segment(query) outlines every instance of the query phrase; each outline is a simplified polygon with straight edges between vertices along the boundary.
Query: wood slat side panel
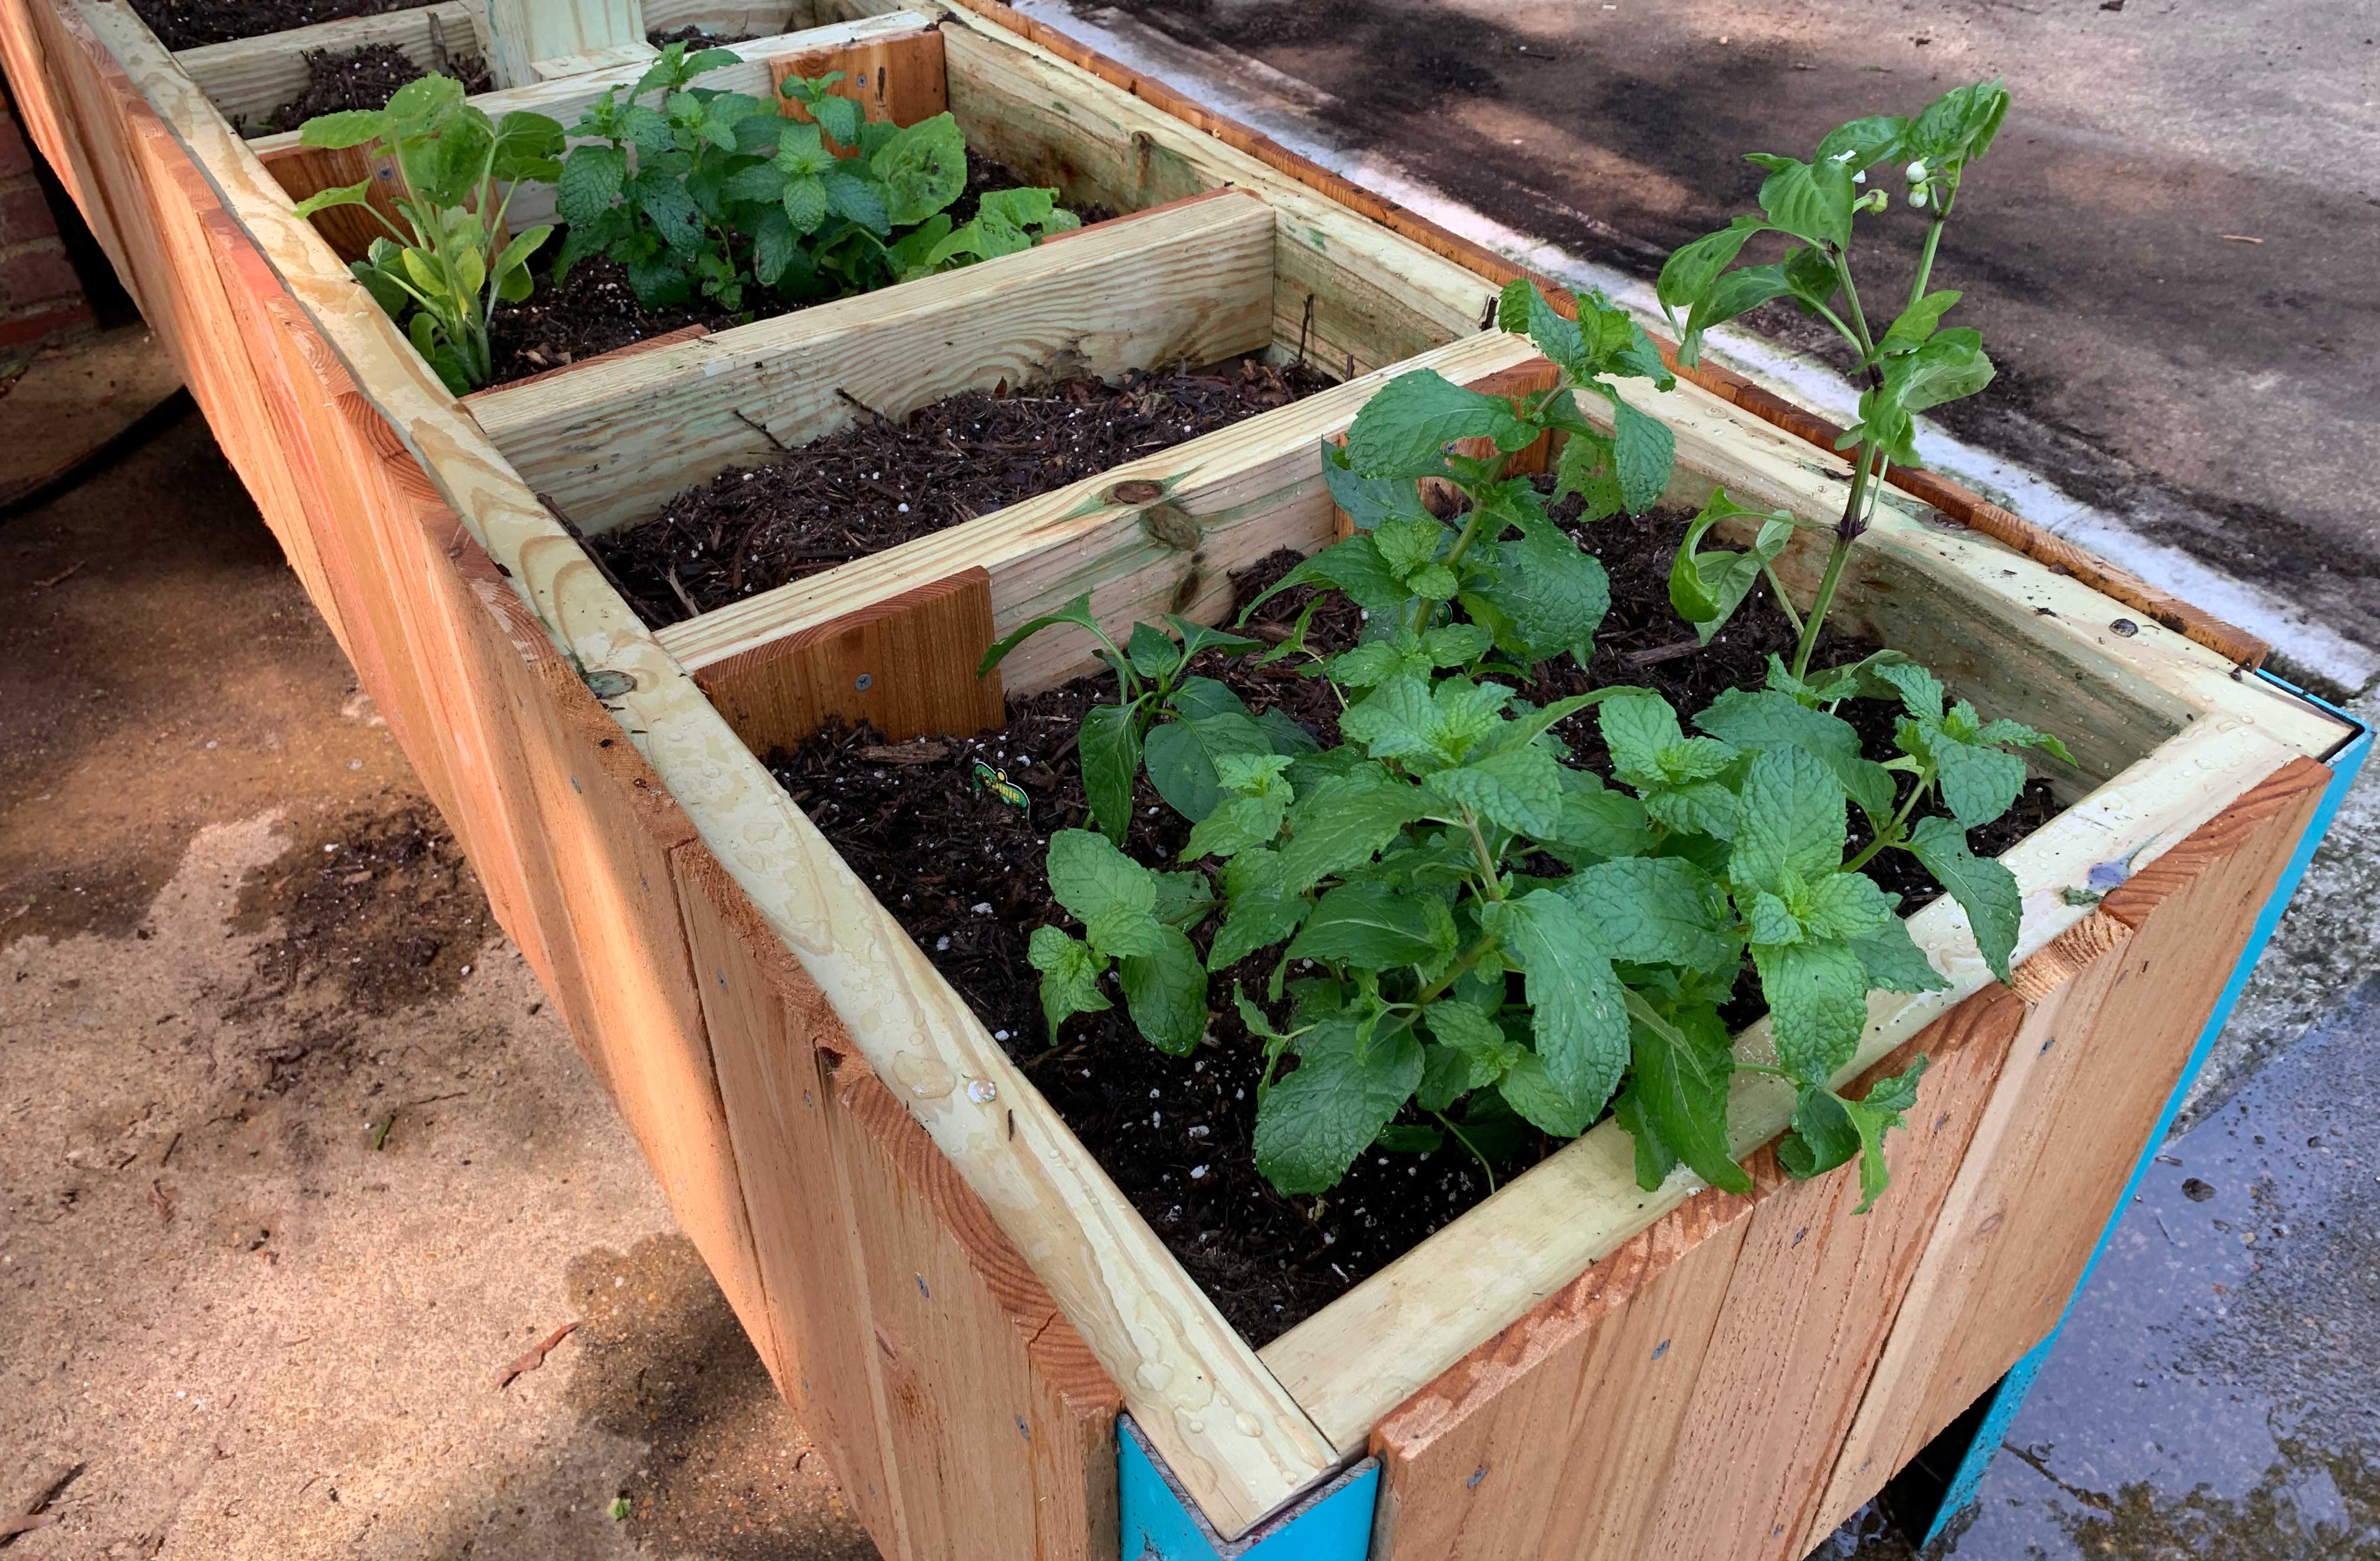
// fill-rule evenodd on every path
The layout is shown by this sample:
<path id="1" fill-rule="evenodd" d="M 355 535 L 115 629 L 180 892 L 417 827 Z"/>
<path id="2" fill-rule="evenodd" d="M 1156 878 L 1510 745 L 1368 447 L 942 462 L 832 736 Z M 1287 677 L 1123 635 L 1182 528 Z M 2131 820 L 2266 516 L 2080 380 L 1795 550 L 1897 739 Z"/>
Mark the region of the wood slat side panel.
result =
<path id="1" fill-rule="evenodd" d="M 115 205 L 123 191 L 121 150 L 112 133 L 116 121 L 105 109 L 100 79 L 105 57 L 79 24 L 43 0 L 0 0 L 0 67 L 5 67 L 21 125 L 81 213 L 136 304 L 140 303 L 146 279 L 135 272 Z"/>
<path id="2" fill-rule="evenodd" d="M 870 608 L 710 667 L 696 675 L 698 685 L 753 752 L 765 756 L 772 747 L 794 748 L 832 718 L 855 725 L 866 722 L 892 742 L 941 733 L 964 737 L 1004 725 L 1007 717 L 999 670 L 978 678 L 976 668 L 994 639 L 989 574 L 979 567 L 914 589 Z"/>
<path id="3" fill-rule="evenodd" d="M 642 0 L 484 0 L 492 68 L 502 86 L 525 86 L 540 79 L 539 63 L 584 55 L 620 46 L 645 43 L 646 28 Z"/>
<path id="4" fill-rule="evenodd" d="M 346 50 L 377 42 L 395 47 L 425 70 L 450 70 L 454 56 L 482 55 L 486 51 L 468 6 L 455 2 L 333 21 L 176 52 L 176 60 L 234 125 L 252 128 L 261 126 L 275 109 L 301 94 L 310 79 L 305 55 L 312 50 Z"/>
<path id="5" fill-rule="evenodd" d="M 818 48 L 772 58 L 768 65 L 770 82 L 784 116 L 807 123 L 811 116 L 799 103 L 777 91 L 789 77 L 816 79 L 839 71 L 844 78 L 829 91 L 860 103 L 867 120 L 907 127 L 948 110 L 942 40 L 939 31 L 929 30 L 869 40 L 862 43 Z"/>
<path id="6" fill-rule="evenodd" d="M 1797 1546 L 1836 1442 L 1849 1422 L 2022 1016 L 2022 1002 L 1999 991 L 1979 995 L 1869 1071 L 1867 1082 L 1903 1071 L 1921 1053 L 1932 1059 L 1910 1127 L 1891 1138 L 1892 1189 L 1864 1216 L 1854 1173 L 1792 1183 L 1766 1149 L 1748 1160 L 1756 1189 L 1747 1199 L 1702 1192 L 1477 1350 L 1383 1422 L 1373 1441 L 1383 1456 L 1387 1495 L 1395 1543 L 1374 1561 L 1532 1561 L 1536 1557 L 1674 1555 L 1684 1561 L 1745 1561 Z M 1563 1384 L 1614 1371 L 1662 1382 L 1649 1417 L 1616 1412 L 1611 1399 L 1570 1410 L 1586 1427 L 1578 1437 L 1548 1436 L 1542 1412 Z M 1493 1496 L 1475 1469 L 1502 1458 L 1526 1478 Z M 1648 1240 L 1665 1262 L 1637 1279 L 1629 1271 Z M 1724 1229 L 1732 1263 L 1698 1251 Z M 1667 1281 L 1663 1267 L 1695 1262 L 1692 1283 Z M 1577 1494 L 1550 1504 L 1514 1494 L 1548 1489 Z M 1582 1309 L 1571 1298 L 1606 1286 L 1607 1301 Z M 1669 1350 L 1688 1346 L 1680 1370 L 1663 1381 Z M 1628 1287 L 1598 1277 L 1614 1263 Z"/>
<path id="7" fill-rule="evenodd" d="M 1499 286 L 1525 276 L 1560 305 L 1575 309 L 1567 289 L 1329 171 L 1270 139 L 1199 105 L 1178 91 L 1095 52 L 1057 30 L 996 0 L 947 0 L 1084 70 L 1294 181 Z M 2070 570 L 2095 587 L 2237 663 L 2258 666 L 2270 648 L 2263 641 L 2001 509 L 1972 491 L 1932 474 L 1894 469 L 1892 480 L 1949 514 L 2045 563 Z M 1840 430 L 1728 371 L 1707 364 L 1678 371 L 1698 384 L 1829 451 Z M 1674 366 L 1674 345 L 1656 335 L 1656 341 Z"/>
<path id="8" fill-rule="evenodd" d="M 1179 210 L 1102 224 L 1059 247 L 1038 248 L 636 356 L 589 360 L 555 381 L 531 381 L 477 393 L 468 404 L 480 425 L 536 490 L 551 494 L 590 534 L 653 517 L 674 495 L 738 463 L 759 464 L 875 412 L 894 419 L 952 393 L 1076 373 L 1107 377 L 1184 359 L 1200 364 L 1262 347 L 1268 340 L 1273 215 L 1255 196 L 1229 195 Z"/>
<path id="9" fill-rule="evenodd" d="M 740 1163 L 746 1169 L 764 1279 L 796 1367 L 797 1405 L 835 1463 L 880 1549 L 890 1557 L 1100 1557 L 1116 1548 L 1114 1418 L 1121 1398 L 1093 1354 L 928 1135 L 855 1055 L 831 1007 L 710 853 L 697 843 L 674 857 Z"/>

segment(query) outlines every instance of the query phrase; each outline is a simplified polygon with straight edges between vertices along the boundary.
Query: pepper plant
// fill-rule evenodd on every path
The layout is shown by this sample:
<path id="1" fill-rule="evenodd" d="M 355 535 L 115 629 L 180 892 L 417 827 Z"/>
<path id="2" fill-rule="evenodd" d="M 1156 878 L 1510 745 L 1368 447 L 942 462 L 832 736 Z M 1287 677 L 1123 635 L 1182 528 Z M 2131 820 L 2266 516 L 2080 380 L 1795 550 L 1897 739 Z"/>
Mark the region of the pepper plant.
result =
<path id="1" fill-rule="evenodd" d="M 365 146 L 394 158 L 399 181 L 394 203 L 404 225 L 393 223 L 369 200 L 374 179 L 317 192 L 296 206 L 300 217 L 337 206 L 362 206 L 389 229 L 351 269 L 390 317 L 406 325 L 416 349 L 457 395 L 487 383 L 492 369 L 488 326 L 496 302 L 526 299 L 533 287 L 526 263 L 552 233 L 542 224 L 505 240 L 504 217 L 512 188 L 523 180 L 552 180 L 559 169 L 565 137 L 560 124 L 546 115 L 513 111 L 495 120 L 466 102 L 462 83 L 432 73 L 401 87 L 383 110 L 341 112 L 315 117 L 300 127 L 302 144 L 333 149 Z"/>
<path id="2" fill-rule="evenodd" d="M 1728 692 L 1686 725 L 1665 699 L 1613 685 L 1536 705 L 1515 686 L 1559 657 L 1587 660 L 1609 596 L 1602 566 L 1553 521 L 1531 480 L 1505 473 L 1509 457 L 1552 429 L 1570 434 L 1553 486 L 1600 507 L 1647 508 L 1665 489 L 1673 454 L 1666 428 L 1618 399 L 1613 377 L 1666 378 L 1649 343 L 1622 312 L 1590 297 L 1572 321 L 1518 283 L 1501 307 L 1560 370 L 1556 387 L 1514 397 L 1481 394 L 1424 369 L 1394 379 L 1365 405 L 1342 448 L 1324 446 L 1326 479 L 1358 532 L 1304 562 L 1273 589 L 1309 583 L 1342 593 L 1365 613 L 1358 644 L 1327 655 L 1305 645 L 1312 608 L 1267 659 L 1296 659 L 1339 696 L 1341 745 L 1324 751 L 1305 730 L 1255 717 L 1222 684 L 1179 674 L 1200 650 L 1245 655 L 1256 645 L 1173 618 L 1182 638 L 1139 624 L 1123 648 L 1098 629 L 1086 597 L 992 647 L 987 669 L 1026 636 L 1064 623 L 1087 628 L 1119 678 L 1119 704 L 1094 708 L 1080 739 L 1096 829 L 1054 831 L 1047 860 L 1053 896 L 1081 927 L 1040 926 L 1030 940 L 1052 1039 L 1073 1014 L 1108 1010 L 1111 972 L 1141 1034 L 1166 1052 L 1188 1054 L 1207 1032 L 1210 980 L 1233 971 L 1236 1011 L 1266 1050 L 1254 1151 L 1259 1169 L 1284 1193 L 1325 1192 L 1366 1148 L 1434 1149 L 1451 1138 L 1488 1165 L 1522 1125 L 1569 1138 L 1610 1108 L 1634 1140 L 1639 1180 L 1654 1188 L 1682 1162 L 1711 1185 L 1749 1190 L 1728 1132 L 1727 1102 L 1736 1071 L 1778 1074 L 1798 1091 L 1782 1163 L 1805 1177 L 1859 1159 L 1865 1207 L 1887 1185 L 1883 1136 L 1913 1103 L 1921 1063 L 1853 1100 L 1833 1085 L 1857 1052 L 1871 990 L 1926 991 L 1947 985 L 1911 939 L 1894 898 L 1859 870 L 1888 849 L 1913 853 L 1967 909 L 1985 960 L 2005 980 L 2020 913 L 2013 877 L 1969 851 L 1965 832 L 2007 809 L 2025 774 L 2010 745 L 2056 744 L 2011 722 L 1982 722 L 1925 670 L 1890 652 L 1809 682 L 1774 660 L 1767 687 Z M 1159 795 L 1193 823 L 1176 866 L 1156 867 L 1129 855 L 1132 783 L 1143 767 Z M 1719 1015 L 1747 962 L 1772 1014 L 1777 1062 L 1742 1060 Z M 1872 762 L 1832 705 L 1853 696 L 1900 700 L 1899 756 Z M 1616 786 L 1573 765 L 1563 725 L 1592 710 Z M 1426 507 L 1419 479 L 1436 478 L 1463 496 L 1451 525 Z M 1578 395 L 1609 395 L 1620 416 L 1606 438 L 1578 415 Z M 1867 819 L 1868 843 L 1850 848 L 1852 807 Z M 1449 454 L 1455 441 L 1485 441 L 1498 454 Z M 1936 797 L 1951 814 L 1911 822 Z"/>
<path id="3" fill-rule="evenodd" d="M 582 140 L 562 163 L 556 204 L 570 227 L 555 267 L 558 278 L 589 255 L 602 254 L 622 265 L 640 303 L 650 309 L 683 303 L 698 294 L 737 310 L 755 288 L 808 300 L 860 292 L 947 267 L 966 254 L 1005 252 L 982 229 L 990 221 L 1024 248 L 1042 234 L 1077 224 L 1049 188 L 992 192 L 959 243 L 945 211 L 966 187 L 965 138 L 948 112 L 906 127 L 866 120 L 859 103 L 832 92 L 843 73 L 785 79 L 778 92 L 808 116 L 800 121 L 784 117 L 771 100 L 693 85 L 698 78 L 739 61 L 732 50 L 672 43 L 624 95 L 607 91 L 570 131 Z"/>
<path id="4" fill-rule="evenodd" d="M 1853 454 L 1852 478 L 1819 588 L 1800 630 L 1790 672 L 1803 678 L 1855 543 L 1870 523 L 1888 462 L 1916 468 L 1913 414 L 1978 393 L 1996 372 L 1976 331 L 1941 323 L 1961 293 L 1930 288 L 1940 241 L 1968 168 L 1985 156 L 2003 123 L 2010 100 L 1996 79 L 1954 89 L 1911 119 L 1870 115 L 1828 133 L 1808 162 L 1759 152 L 1748 158 L 1767 172 L 1756 196 L 1761 211 L 1681 248 L 1664 263 L 1656 294 L 1679 337 L 1678 360 L 1691 368 L 1707 329 L 1774 299 L 1790 296 L 1804 313 L 1826 321 L 1852 346 L 1863 386 L 1856 422 L 1837 442 Z M 1886 190 L 1860 191 L 1873 167 L 1903 163 L 1908 204 L 1927 220 L 1906 302 L 1880 333 L 1874 328 L 1852 273 L 1854 224 L 1889 208 Z M 1681 611 L 1712 632 L 1738 602 L 1705 587 L 1713 571 L 1758 574 L 1790 539 L 1790 523 L 1763 530 L 1747 554 L 1695 555 L 1700 531 L 1681 551 L 1672 595 Z M 1776 262 L 1737 265 L 1751 240 L 1772 232 L 1798 241 Z"/>

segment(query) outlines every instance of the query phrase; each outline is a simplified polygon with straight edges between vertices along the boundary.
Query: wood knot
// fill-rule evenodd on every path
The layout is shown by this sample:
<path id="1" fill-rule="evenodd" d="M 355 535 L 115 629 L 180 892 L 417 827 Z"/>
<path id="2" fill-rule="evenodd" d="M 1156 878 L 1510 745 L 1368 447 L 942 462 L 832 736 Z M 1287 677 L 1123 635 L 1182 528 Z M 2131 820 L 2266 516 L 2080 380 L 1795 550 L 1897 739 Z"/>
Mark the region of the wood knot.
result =
<path id="1" fill-rule="evenodd" d="M 1160 545 L 1177 551 L 1189 552 L 1197 550 L 1200 540 L 1200 531 L 1196 521 L 1177 506 L 1171 503 L 1154 503 L 1140 512 L 1140 523 L 1144 531 Z"/>
<path id="2" fill-rule="evenodd" d="M 1111 503 L 1137 505 L 1149 503 L 1163 498 L 1165 490 L 1162 484 L 1149 479 L 1126 479 L 1112 486 L 1106 496 Z"/>

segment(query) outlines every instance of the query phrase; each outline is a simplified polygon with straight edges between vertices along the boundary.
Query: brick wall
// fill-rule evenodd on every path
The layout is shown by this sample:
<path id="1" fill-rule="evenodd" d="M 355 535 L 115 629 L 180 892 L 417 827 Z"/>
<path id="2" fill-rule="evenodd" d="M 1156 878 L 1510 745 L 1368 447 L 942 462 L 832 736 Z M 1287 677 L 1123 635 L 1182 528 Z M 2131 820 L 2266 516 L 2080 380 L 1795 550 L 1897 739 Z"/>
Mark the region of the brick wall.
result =
<path id="1" fill-rule="evenodd" d="M 0 353 L 20 351 L 59 334 L 91 328 L 95 321 L 34 171 L 34 155 L 6 96 L 0 94 Z"/>

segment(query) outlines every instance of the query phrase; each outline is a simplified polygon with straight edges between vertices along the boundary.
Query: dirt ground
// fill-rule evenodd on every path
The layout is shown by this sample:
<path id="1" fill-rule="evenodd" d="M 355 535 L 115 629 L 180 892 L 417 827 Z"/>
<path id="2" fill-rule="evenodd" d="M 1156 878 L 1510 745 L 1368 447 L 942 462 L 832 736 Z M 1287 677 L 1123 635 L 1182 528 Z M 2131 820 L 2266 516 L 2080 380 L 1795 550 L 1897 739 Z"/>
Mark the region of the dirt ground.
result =
<path id="1" fill-rule="evenodd" d="M 586 1070 L 200 421 L 194 414 L 116 468 L 45 509 L 0 524 L 0 1519 L 54 1488 L 56 1522 L 0 1544 L 26 1558 L 547 1557 L 864 1558 L 874 1555 L 666 1206 L 628 1135 Z M 171 371 L 137 327 L 74 357 L 40 363 L 0 405 L 0 486 L 170 390 Z M 572 1322 L 544 1365 L 498 1390 L 499 1371 Z"/>

